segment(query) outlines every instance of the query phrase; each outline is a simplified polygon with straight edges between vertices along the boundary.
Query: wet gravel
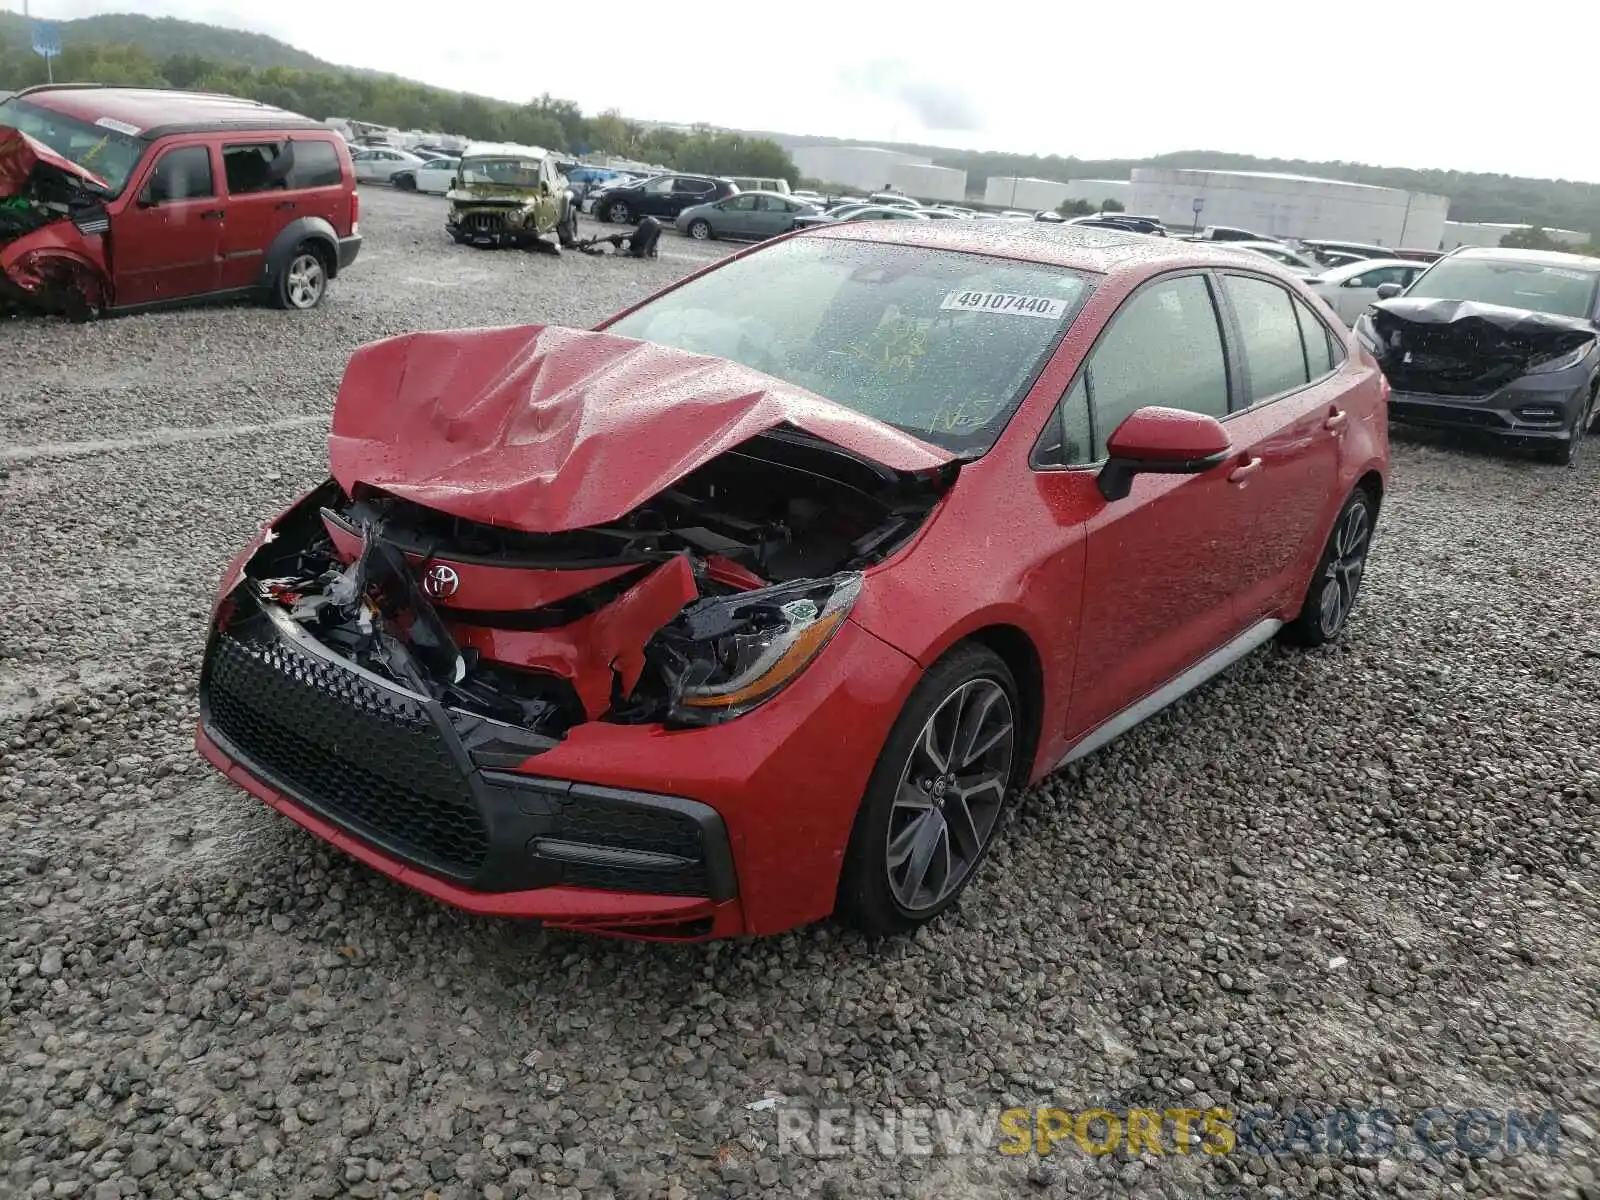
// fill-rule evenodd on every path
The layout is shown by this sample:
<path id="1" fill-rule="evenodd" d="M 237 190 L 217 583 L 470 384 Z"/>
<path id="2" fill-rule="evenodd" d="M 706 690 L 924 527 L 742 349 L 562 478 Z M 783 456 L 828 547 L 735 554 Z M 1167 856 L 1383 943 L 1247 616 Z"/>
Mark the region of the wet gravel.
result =
<path id="1" fill-rule="evenodd" d="M 437 199 L 367 193 L 363 258 L 312 316 L 233 306 L 73 326 L 41 321 L 0 323 L 0 1197 L 603 1196 L 1440 1195 L 1600 1197 L 1600 740 L 1600 452 L 1572 471 L 1508 459 L 1430 438 L 1397 441 L 1393 483 L 1360 610 L 1344 644 L 1318 654 L 1264 650 L 1154 722 L 1027 795 L 961 910 L 910 940 L 873 945 L 825 925 L 769 941 L 685 948 L 612 943 L 456 915 L 320 845 L 219 779 L 191 750 L 201 625 L 216 576 L 242 539 L 323 473 L 325 421 L 344 359 L 358 343 L 408 329 L 544 320 L 584 325 L 721 251 L 668 238 L 656 263 L 471 252 L 444 239 Z M 886 1157 L 874 1146 L 830 1160 L 778 1152 L 775 1112 L 746 1105 L 775 1096 L 823 1106 L 1326 1107 L 1560 1111 L 1558 1153 L 1348 1156 L 1305 1143 L 1273 1155 L 1111 1155 Z"/>

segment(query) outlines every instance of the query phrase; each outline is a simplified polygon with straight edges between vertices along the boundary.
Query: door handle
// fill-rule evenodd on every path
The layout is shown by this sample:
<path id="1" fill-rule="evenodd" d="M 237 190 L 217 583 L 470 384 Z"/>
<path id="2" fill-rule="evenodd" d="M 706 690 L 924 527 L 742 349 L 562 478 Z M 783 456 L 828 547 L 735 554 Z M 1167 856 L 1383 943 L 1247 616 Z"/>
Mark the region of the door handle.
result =
<path id="1" fill-rule="evenodd" d="M 293 210 L 297 208 L 297 202 L 286 200 L 280 202 L 275 206 L 277 210 Z"/>
<path id="2" fill-rule="evenodd" d="M 199 213 L 202 220 L 221 220 L 224 215 L 224 210 L 206 210 Z"/>
<path id="3" fill-rule="evenodd" d="M 1326 419 L 1323 426 L 1326 430 L 1337 433 L 1342 433 L 1348 422 L 1348 414 L 1342 410 L 1335 409 Z"/>
<path id="4" fill-rule="evenodd" d="M 1228 481 L 1242 486 L 1253 476 L 1261 470 L 1263 465 L 1263 460 L 1258 457 L 1252 457 L 1246 462 L 1235 468 L 1228 476 Z"/>

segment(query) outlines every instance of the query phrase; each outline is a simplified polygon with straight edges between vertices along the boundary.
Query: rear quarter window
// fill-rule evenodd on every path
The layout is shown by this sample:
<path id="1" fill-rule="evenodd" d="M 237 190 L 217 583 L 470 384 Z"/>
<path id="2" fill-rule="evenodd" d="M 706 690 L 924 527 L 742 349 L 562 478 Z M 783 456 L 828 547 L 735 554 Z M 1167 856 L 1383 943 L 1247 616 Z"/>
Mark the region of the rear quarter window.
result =
<path id="1" fill-rule="evenodd" d="M 291 143 L 294 161 L 289 173 L 288 186 L 295 190 L 343 185 L 343 173 L 336 149 L 330 141 L 318 140 L 296 140 Z"/>

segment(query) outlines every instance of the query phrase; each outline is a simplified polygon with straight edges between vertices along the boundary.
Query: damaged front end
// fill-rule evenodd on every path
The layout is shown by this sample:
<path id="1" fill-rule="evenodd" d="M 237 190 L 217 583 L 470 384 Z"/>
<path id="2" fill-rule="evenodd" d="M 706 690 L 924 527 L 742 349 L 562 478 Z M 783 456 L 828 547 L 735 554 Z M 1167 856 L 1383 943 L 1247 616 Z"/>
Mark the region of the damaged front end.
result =
<path id="1" fill-rule="evenodd" d="M 561 210 L 560 199 L 547 188 L 470 183 L 452 188 L 446 197 L 449 207 L 446 219 L 447 229 L 458 243 L 490 248 L 535 248 L 545 245 L 544 238 L 557 232 Z"/>
<path id="2" fill-rule="evenodd" d="M 10 127 L 0 125 L 0 313 L 8 309 L 41 311 L 82 320 L 98 315 L 110 301 L 104 238 L 110 227 L 103 201 L 109 190 L 105 183 L 28 135 Z"/>
<path id="3" fill-rule="evenodd" d="M 831 642 L 861 591 L 864 569 L 908 543 L 954 478 L 954 466 L 918 476 L 875 468 L 792 430 L 772 430 L 720 454 L 619 520 L 557 534 L 530 534 L 450 515 L 372 488 L 325 483 L 276 521 L 220 599 L 201 677 L 202 730 L 224 757 L 334 826 L 409 865 L 482 893 L 564 885 L 720 902 L 734 896 L 731 852 L 720 814 L 691 799 L 627 792 L 542 777 L 539 759 L 587 721 L 675 730 L 725 723 L 775 698 Z"/>
<path id="4" fill-rule="evenodd" d="M 1487 397 L 1529 374 L 1547 375 L 1577 366 L 1594 347 L 1597 329 L 1584 320 L 1470 301 L 1398 297 L 1374 304 L 1363 336 L 1393 388 L 1398 392 L 1453 397 Z"/>

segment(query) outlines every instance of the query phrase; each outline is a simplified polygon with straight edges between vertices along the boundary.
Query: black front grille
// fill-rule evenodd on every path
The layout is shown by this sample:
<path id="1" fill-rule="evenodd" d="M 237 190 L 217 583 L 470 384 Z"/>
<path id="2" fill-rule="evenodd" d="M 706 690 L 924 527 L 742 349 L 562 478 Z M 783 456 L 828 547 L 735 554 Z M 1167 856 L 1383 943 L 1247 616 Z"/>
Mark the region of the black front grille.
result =
<path id="1" fill-rule="evenodd" d="M 1420 404 L 1395 400 L 1391 397 L 1389 404 L 1390 415 L 1400 421 L 1432 425 L 1493 430 L 1507 428 L 1504 418 L 1498 412 L 1455 407 L 1448 405 Z"/>
<path id="2" fill-rule="evenodd" d="M 461 226 L 472 234 L 498 234 L 506 228 L 505 214 L 494 212 L 471 212 L 462 217 Z"/>
<path id="3" fill-rule="evenodd" d="M 214 635 L 201 682 L 208 726 L 234 747 L 248 766 L 310 808 L 375 844 L 445 875 L 466 879 L 479 873 L 489 849 L 489 834 L 465 775 L 436 724 L 417 701 L 276 636 L 251 641 L 228 631 Z"/>

